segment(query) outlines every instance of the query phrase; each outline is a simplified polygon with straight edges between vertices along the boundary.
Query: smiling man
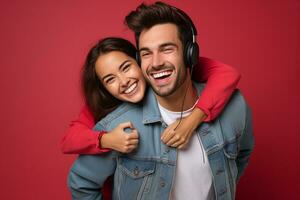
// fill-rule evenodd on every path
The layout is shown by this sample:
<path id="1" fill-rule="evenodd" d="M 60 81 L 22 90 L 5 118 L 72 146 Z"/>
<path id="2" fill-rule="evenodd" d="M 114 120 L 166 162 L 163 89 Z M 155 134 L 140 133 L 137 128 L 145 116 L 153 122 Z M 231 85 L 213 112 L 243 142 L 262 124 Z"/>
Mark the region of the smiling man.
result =
<path id="1" fill-rule="evenodd" d="M 192 107 L 197 97 L 196 93 L 193 93 L 192 87 L 188 87 L 191 85 L 191 81 L 189 72 L 185 66 L 183 56 L 183 45 L 179 38 L 178 30 L 176 25 L 171 23 L 165 23 L 152 26 L 151 28 L 143 30 L 140 35 L 139 42 L 141 61 L 141 67 L 145 78 L 153 89 L 160 104 L 170 110 L 176 111 L 180 111 L 181 107 L 177 106 L 182 104 L 184 96 L 182 95 L 189 91 L 189 97 L 184 105 L 184 110 Z"/>
<path id="2" fill-rule="evenodd" d="M 95 125 L 95 130 L 111 130 L 118 124 L 130 118 L 133 125 L 139 132 L 139 145 L 136 150 L 128 154 L 119 154 L 115 152 L 111 152 L 103 156 L 80 156 L 73 165 L 69 175 L 69 185 L 74 199 L 101 199 L 102 197 L 99 189 L 108 176 L 114 173 L 114 180 L 113 199 L 144 199 L 150 200 L 187 199 L 191 200 L 226 199 L 234 199 L 237 181 L 245 169 L 253 148 L 253 140 L 251 118 L 251 113 L 242 95 L 236 91 L 220 116 L 214 121 L 210 123 L 204 123 L 198 127 L 191 139 L 188 147 L 184 150 L 179 151 L 175 148 L 169 147 L 161 141 L 161 132 L 170 124 L 183 116 L 189 115 L 203 89 L 203 85 L 192 83 L 190 71 L 198 57 L 198 47 L 195 41 L 195 27 L 187 15 L 178 9 L 163 3 L 158 2 L 147 6 L 143 4 L 129 14 L 126 18 L 126 24 L 135 32 L 142 71 L 150 86 L 141 104 L 123 104 Z"/>
<path id="3" fill-rule="evenodd" d="M 139 51 L 141 56 L 142 64 L 142 70 L 147 81 L 151 84 L 152 88 L 159 97 L 167 97 L 173 94 L 184 82 L 184 77 L 186 77 L 186 71 L 184 66 L 183 57 L 183 50 L 181 42 L 180 42 L 176 25 L 169 23 L 167 24 L 160 24 L 142 32 L 139 39 L 140 47 Z"/>
<path id="4" fill-rule="evenodd" d="M 139 36 L 139 42 L 141 61 L 141 66 L 144 76 L 151 86 L 155 93 L 160 113 L 165 123 L 170 124 L 180 117 L 182 111 L 186 117 L 190 113 L 198 98 L 196 88 L 193 87 L 189 71 L 185 65 L 183 57 L 183 46 L 180 40 L 180 34 L 176 25 L 172 23 L 164 23 L 155 25 L 142 31 Z M 177 159 L 173 185 L 171 195 L 172 199 L 214 199 L 212 176 L 206 154 L 203 150 L 203 146 L 195 133 L 190 140 L 189 147 L 182 151 L 177 152 Z"/>

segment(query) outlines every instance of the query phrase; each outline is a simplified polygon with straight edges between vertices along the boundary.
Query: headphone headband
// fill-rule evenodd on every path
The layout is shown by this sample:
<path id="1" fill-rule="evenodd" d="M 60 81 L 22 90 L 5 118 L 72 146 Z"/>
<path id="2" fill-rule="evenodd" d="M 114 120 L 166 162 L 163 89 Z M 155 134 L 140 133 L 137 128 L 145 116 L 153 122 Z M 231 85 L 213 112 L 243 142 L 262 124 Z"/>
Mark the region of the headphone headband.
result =
<path id="1" fill-rule="evenodd" d="M 171 6 L 172 9 L 176 11 L 180 16 L 181 14 L 182 19 L 187 22 L 191 30 L 191 31 L 193 38 L 192 37 L 193 42 L 196 42 L 197 31 L 196 27 L 195 27 L 193 22 L 189 16 L 182 10 L 173 6 Z"/>

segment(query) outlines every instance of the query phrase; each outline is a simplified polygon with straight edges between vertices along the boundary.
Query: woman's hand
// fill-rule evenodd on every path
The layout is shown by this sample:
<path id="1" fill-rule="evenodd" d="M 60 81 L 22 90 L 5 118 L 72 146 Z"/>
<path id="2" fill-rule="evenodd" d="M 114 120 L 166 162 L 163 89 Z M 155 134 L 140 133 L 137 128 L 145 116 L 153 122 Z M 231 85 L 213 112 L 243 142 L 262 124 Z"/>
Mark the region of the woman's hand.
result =
<path id="1" fill-rule="evenodd" d="M 176 147 L 179 149 L 184 149 L 187 145 L 193 133 L 198 126 L 206 118 L 206 114 L 201 110 L 199 108 L 195 108 L 192 112 L 188 117 L 182 119 L 179 126 L 177 127 L 179 120 L 178 120 L 171 124 L 166 128 L 162 134 L 161 139 L 165 144 L 172 147 Z"/>
<path id="2" fill-rule="evenodd" d="M 116 128 L 115 128 L 111 131 L 101 137 L 101 147 L 104 148 L 109 148 L 118 151 L 122 153 L 129 153 L 135 149 L 138 146 L 139 138 L 137 131 L 132 125 L 131 122 L 127 122 L 119 124 Z M 128 133 L 123 130 L 127 128 L 130 128 L 132 132 Z"/>

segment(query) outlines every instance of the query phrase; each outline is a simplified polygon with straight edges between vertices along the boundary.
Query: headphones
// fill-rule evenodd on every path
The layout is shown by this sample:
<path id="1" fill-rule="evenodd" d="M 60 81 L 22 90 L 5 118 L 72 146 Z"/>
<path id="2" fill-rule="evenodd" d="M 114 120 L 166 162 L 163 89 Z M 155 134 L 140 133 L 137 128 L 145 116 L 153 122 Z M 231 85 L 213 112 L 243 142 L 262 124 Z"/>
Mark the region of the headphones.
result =
<path id="1" fill-rule="evenodd" d="M 192 33 L 192 38 L 189 38 L 184 45 L 184 49 L 183 54 L 185 65 L 190 68 L 190 72 L 194 71 L 193 70 L 193 67 L 198 63 L 199 51 L 199 46 L 196 41 L 197 32 L 196 28 L 193 23 L 190 17 L 183 11 L 173 6 L 171 6 L 172 9 L 181 16 L 183 20 L 187 23 L 190 28 L 190 32 Z M 136 55 L 136 60 L 139 65 L 141 64 L 141 60 L 138 49 Z M 139 48 L 138 45 L 138 40 L 139 38 L 137 34 L 135 34 L 136 45 L 137 49 Z"/>

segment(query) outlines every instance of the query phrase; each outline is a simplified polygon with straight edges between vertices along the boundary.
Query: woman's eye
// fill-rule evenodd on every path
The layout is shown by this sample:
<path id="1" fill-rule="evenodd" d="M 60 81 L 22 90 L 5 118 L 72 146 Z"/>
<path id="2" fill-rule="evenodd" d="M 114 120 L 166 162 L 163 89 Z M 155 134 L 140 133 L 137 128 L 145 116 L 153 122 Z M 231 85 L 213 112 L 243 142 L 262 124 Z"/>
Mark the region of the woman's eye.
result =
<path id="1" fill-rule="evenodd" d="M 129 70 L 130 68 L 130 64 L 127 65 L 126 64 L 123 68 L 124 73 L 125 72 Z"/>
<path id="2" fill-rule="evenodd" d="M 105 80 L 106 85 L 107 84 L 114 83 L 112 82 L 116 79 L 112 77 Z"/>

